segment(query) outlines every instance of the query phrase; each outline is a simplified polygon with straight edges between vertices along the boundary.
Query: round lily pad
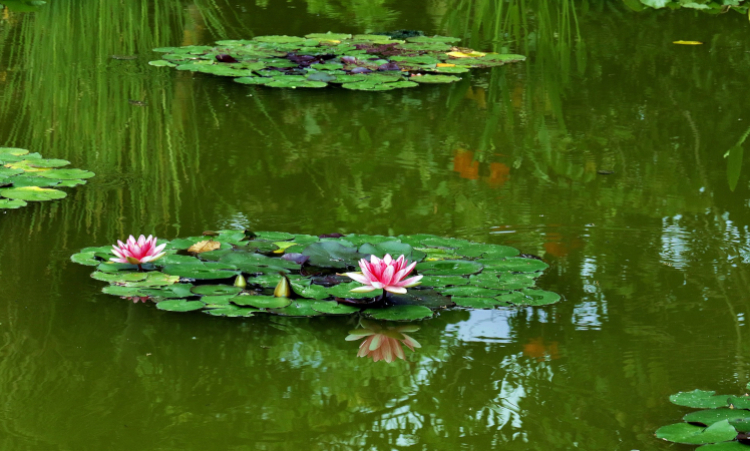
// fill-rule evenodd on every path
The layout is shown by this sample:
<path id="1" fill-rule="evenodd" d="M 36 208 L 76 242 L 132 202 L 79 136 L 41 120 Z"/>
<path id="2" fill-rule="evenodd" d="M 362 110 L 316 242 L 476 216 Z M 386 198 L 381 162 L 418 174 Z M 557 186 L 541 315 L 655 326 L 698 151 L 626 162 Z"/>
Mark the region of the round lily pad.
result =
<path id="1" fill-rule="evenodd" d="M 724 395 L 715 395 L 715 391 L 706 391 L 697 389 L 689 392 L 680 392 L 669 397 L 670 402 L 677 405 L 696 408 L 711 408 L 724 407 L 728 406 L 728 396 Z"/>
<path id="2" fill-rule="evenodd" d="M 380 309 L 369 309 L 364 311 L 363 314 L 370 318 L 379 320 L 398 321 L 409 321 L 420 320 L 432 317 L 434 313 L 429 308 L 421 306 L 409 305 L 401 305 L 392 307 Z"/>
<path id="3" fill-rule="evenodd" d="M 535 272 L 542 271 L 548 268 L 550 266 L 543 261 L 531 258 L 513 257 L 509 257 L 501 260 L 489 259 L 481 259 L 479 260 L 486 268 L 498 271 L 519 272 Z"/>
<path id="4" fill-rule="evenodd" d="M 28 204 L 24 200 L 16 199 L 0 199 L 0 209 L 15 209 L 23 207 Z"/>
<path id="5" fill-rule="evenodd" d="M 213 265 L 209 263 L 186 263 L 182 264 L 168 265 L 163 268 L 163 272 L 189 279 L 207 280 L 231 278 L 237 275 L 240 271 L 227 269 L 229 265 L 221 265 L 219 264 Z"/>
<path id="6" fill-rule="evenodd" d="M 482 264 L 474 261 L 462 260 L 445 260 L 441 261 L 425 262 L 420 263 L 415 267 L 420 274 L 433 275 L 468 275 L 480 272 L 483 268 Z"/>
<path id="7" fill-rule="evenodd" d="M 202 295 L 207 296 L 230 295 L 234 295 L 239 293 L 243 290 L 239 287 L 224 285 L 201 285 L 191 288 L 193 293 Z"/>
<path id="8" fill-rule="evenodd" d="M 422 75 L 420 76 L 411 77 L 411 81 L 419 83 L 452 83 L 460 80 L 460 78 L 455 76 L 449 75 Z"/>
<path id="9" fill-rule="evenodd" d="M 299 301 L 294 301 L 288 306 L 284 308 L 269 311 L 276 315 L 294 317 L 308 317 L 325 315 L 322 313 L 317 311 L 313 308 L 314 302 L 305 300 L 297 300 Z"/>
<path id="10" fill-rule="evenodd" d="M 238 296 L 233 299 L 233 303 L 244 306 L 251 306 L 259 308 L 264 308 L 277 309 L 289 306 L 292 302 L 290 299 L 281 297 L 265 296 Z"/>
<path id="11" fill-rule="evenodd" d="M 205 304 L 199 301 L 174 300 L 160 301 L 156 305 L 158 309 L 167 311 L 178 312 L 186 312 L 191 311 L 200 310 L 204 308 Z"/>
<path id="12" fill-rule="evenodd" d="M 41 188 L 34 186 L 27 186 L 25 187 L 0 189 L 0 195 L 7 198 L 25 201 L 46 201 L 60 199 L 66 197 L 66 193 L 60 190 L 45 188 Z"/>
<path id="13" fill-rule="evenodd" d="M 459 297 L 455 296 L 451 299 L 458 306 L 462 307 L 466 307 L 478 309 L 490 309 L 495 308 L 499 306 L 508 305 L 508 304 L 496 299 L 484 297 Z"/>
<path id="14" fill-rule="evenodd" d="M 727 441 L 734 439 L 737 434 L 736 430 L 726 419 L 713 424 L 706 428 L 685 423 L 672 424 L 658 429 L 655 437 L 676 443 L 691 444 L 706 444 Z"/>
<path id="15" fill-rule="evenodd" d="M 111 285 L 103 288 L 102 291 L 104 293 L 122 297 L 141 296 L 143 295 L 140 288 L 119 286 L 115 285 Z"/>
<path id="16" fill-rule="evenodd" d="M 312 308 L 317 311 L 329 315 L 345 315 L 354 313 L 360 311 L 360 309 L 356 307 L 348 305 L 340 304 L 334 301 L 320 301 L 312 303 Z"/>
<path id="17" fill-rule="evenodd" d="M 688 423 L 699 423 L 705 426 L 709 426 L 719 421 L 728 420 L 731 422 L 734 420 L 750 420 L 750 411 L 742 409 L 717 408 L 715 409 L 703 410 L 686 414 L 683 418 L 684 421 Z"/>
<path id="18" fill-rule="evenodd" d="M 730 442 L 725 442 L 713 444 L 709 444 L 701 446 L 696 449 L 698 451 L 748 451 L 748 445 L 743 444 L 736 441 L 728 441 Z"/>

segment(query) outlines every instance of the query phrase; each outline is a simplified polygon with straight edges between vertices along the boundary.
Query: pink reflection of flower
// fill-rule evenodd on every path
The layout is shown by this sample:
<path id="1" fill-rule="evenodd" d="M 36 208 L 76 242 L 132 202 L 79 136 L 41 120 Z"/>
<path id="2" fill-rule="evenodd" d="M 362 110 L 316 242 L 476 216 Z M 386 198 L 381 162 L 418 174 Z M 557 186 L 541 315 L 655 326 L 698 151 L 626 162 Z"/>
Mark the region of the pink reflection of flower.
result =
<path id="1" fill-rule="evenodd" d="M 403 280 L 415 268 L 416 261 L 407 266 L 408 262 L 402 254 L 397 260 L 393 260 L 388 253 L 382 260 L 372 254 L 370 263 L 363 259 L 358 262 L 363 273 L 355 272 L 345 273 L 345 275 L 356 281 L 365 285 L 351 290 L 353 292 L 367 292 L 379 289 L 383 289 L 391 293 L 404 294 L 407 292 L 406 288 L 412 287 L 418 285 L 423 276 L 419 275 Z"/>
<path id="2" fill-rule="evenodd" d="M 370 357 L 375 362 L 380 360 L 384 360 L 388 363 L 392 362 L 397 358 L 405 360 L 405 355 L 401 346 L 401 342 L 413 351 L 421 346 L 418 342 L 403 332 L 414 332 L 420 329 L 415 325 L 406 325 L 384 328 L 378 324 L 363 320 L 362 323 L 365 328 L 361 329 L 352 330 L 346 338 L 347 341 L 353 341 L 366 337 L 360 346 L 357 357 Z"/>
<path id="3" fill-rule="evenodd" d="M 119 258 L 111 258 L 110 261 L 120 263 L 128 263 L 138 265 L 156 260 L 164 255 L 163 249 L 165 248 L 166 243 L 159 246 L 156 246 L 157 238 L 150 235 L 147 239 L 143 234 L 136 241 L 135 237 L 131 235 L 125 243 L 118 240 L 118 245 L 113 245 L 113 253 Z"/>
<path id="4" fill-rule="evenodd" d="M 122 299 L 125 299 L 130 300 L 135 303 L 141 302 L 146 303 L 150 298 L 147 296 L 131 296 L 127 297 L 122 297 Z"/>

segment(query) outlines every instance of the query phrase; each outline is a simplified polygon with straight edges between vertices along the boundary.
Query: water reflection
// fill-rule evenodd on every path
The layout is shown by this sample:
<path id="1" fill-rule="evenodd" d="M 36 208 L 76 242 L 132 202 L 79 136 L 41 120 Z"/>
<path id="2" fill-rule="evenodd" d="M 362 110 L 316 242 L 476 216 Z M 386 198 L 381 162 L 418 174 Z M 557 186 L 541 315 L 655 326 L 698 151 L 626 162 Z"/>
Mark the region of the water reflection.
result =
<path id="1" fill-rule="evenodd" d="M 419 327 L 413 324 L 399 325 L 390 325 L 364 319 L 360 321 L 360 328 L 349 331 L 346 341 L 354 341 L 363 339 L 356 357 L 369 357 L 375 362 L 382 360 L 387 363 L 391 363 L 398 359 L 406 360 L 402 344 L 414 352 L 416 348 L 421 348 L 421 344 L 405 333 L 407 332 L 411 333 L 418 331 Z"/>

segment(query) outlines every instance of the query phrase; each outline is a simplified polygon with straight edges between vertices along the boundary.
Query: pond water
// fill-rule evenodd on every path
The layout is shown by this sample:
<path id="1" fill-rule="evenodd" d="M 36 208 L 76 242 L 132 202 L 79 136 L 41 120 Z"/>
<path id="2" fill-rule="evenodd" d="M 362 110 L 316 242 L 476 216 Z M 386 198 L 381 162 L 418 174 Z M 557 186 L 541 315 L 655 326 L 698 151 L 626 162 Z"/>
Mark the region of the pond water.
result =
<path id="1" fill-rule="evenodd" d="M 15 5 L 0 11 L 0 145 L 26 148 L 98 174 L 85 186 L 72 189 L 67 199 L 0 213 L 0 447 L 4 450 L 278 450 L 505 449 L 665 450 L 671 446 L 653 437 L 656 428 L 677 421 L 687 410 L 669 404 L 668 394 L 698 388 L 740 394 L 750 375 L 749 309 L 750 179 L 741 170 L 741 157 L 723 158 L 750 128 L 750 109 L 743 100 L 750 66 L 746 16 L 732 12 L 715 16 L 691 10 L 634 12 L 618 2 L 442 0 L 336 2 L 331 0 L 233 2 L 218 0 L 78 3 L 53 0 L 27 13 Z M 391 365 L 356 357 L 358 343 L 343 340 L 354 325 L 350 319 L 221 318 L 164 312 L 103 294 L 90 269 L 69 262 L 69 256 L 85 246 L 109 244 L 134 232 L 172 238 L 225 227 L 309 233 L 434 234 L 509 245 L 542 257 L 552 265 L 538 285 L 564 295 L 565 301 L 546 308 L 444 312 L 412 335 L 423 347 Z M 341 90 L 283 90 L 239 85 L 228 79 L 149 66 L 153 49 L 272 34 L 298 35 L 328 31 L 354 33 L 402 28 L 460 37 L 472 48 L 526 54 L 527 62 L 467 73 L 459 83 L 377 93 Z M 672 45 L 678 39 L 703 41 L 701 46 Z"/>

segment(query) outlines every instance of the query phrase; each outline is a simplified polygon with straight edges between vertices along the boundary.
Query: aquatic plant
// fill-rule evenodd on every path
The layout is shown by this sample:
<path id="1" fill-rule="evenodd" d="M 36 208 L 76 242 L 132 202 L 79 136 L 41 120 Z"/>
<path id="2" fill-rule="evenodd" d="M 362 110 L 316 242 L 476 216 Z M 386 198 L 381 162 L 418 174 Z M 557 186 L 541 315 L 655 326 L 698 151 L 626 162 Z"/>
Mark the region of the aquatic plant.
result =
<path id="1" fill-rule="evenodd" d="M 523 55 L 478 52 L 472 49 L 453 46 L 460 38 L 440 36 L 416 36 L 400 40 L 381 35 L 356 35 L 332 33 L 315 33 L 302 36 L 259 36 L 249 40 L 233 40 L 217 41 L 215 46 L 166 47 L 153 49 L 164 54 L 161 60 L 151 61 L 151 65 L 232 77 L 239 83 L 282 88 L 323 88 L 330 83 L 339 84 L 346 89 L 370 91 L 385 91 L 399 88 L 414 87 L 421 83 L 451 83 L 461 79 L 453 74 L 467 73 L 471 68 L 491 67 L 526 60 Z"/>
<path id="2" fill-rule="evenodd" d="M 364 284 L 364 286 L 352 289 L 351 291 L 360 293 L 369 292 L 378 289 L 382 289 L 388 292 L 400 294 L 406 294 L 406 288 L 417 286 L 420 282 L 423 276 L 415 276 L 407 279 L 403 279 L 410 274 L 416 265 L 416 261 L 409 264 L 402 254 L 398 259 L 393 260 L 390 254 L 386 254 L 382 260 L 372 254 L 370 263 L 365 259 L 359 260 L 359 265 L 363 272 L 351 272 L 344 274 L 357 282 Z"/>
<path id="3" fill-rule="evenodd" d="M 414 332 L 420 329 L 418 326 L 412 324 L 397 326 L 388 326 L 384 327 L 376 322 L 362 320 L 361 324 L 363 328 L 351 330 L 346 338 L 347 341 L 352 341 L 364 339 L 360 346 L 357 357 L 370 357 L 375 362 L 383 360 L 389 363 L 393 362 L 395 358 L 405 360 L 405 355 L 401 346 L 401 342 L 412 351 L 421 346 L 418 342 L 404 332 Z"/>
<path id="4" fill-rule="evenodd" d="M 28 201 L 45 201 L 65 198 L 67 193 L 51 187 L 73 187 L 85 184 L 85 179 L 95 176 L 93 172 L 77 169 L 60 169 L 70 164 L 68 160 L 56 159 L 43 159 L 39 153 L 31 153 L 24 149 L 0 147 L 0 209 L 15 209 L 26 206 Z"/>
<path id="5" fill-rule="evenodd" d="M 142 271 L 135 264 L 113 262 L 112 247 L 88 247 L 71 257 L 72 262 L 97 267 L 92 278 L 110 283 L 102 292 L 125 298 L 148 297 L 161 310 L 181 312 L 201 310 L 213 316 L 249 317 L 259 313 L 301 317 L 361 314 L 367 318 L 398 321 L 420 320 L 432 317 L 436 311 L 453 307 L 479 309 L 552 304 L 560 300 L 560 295 L 535 288 L 535 281 L 548 266 L 540 259 L 520 253 L 512 247 L 423 234 L 394 236 L 339 234 L 317 236 L 276 232 L 259 232 L 224 230 L 193 237 L 158 241 L 165 254 L 160 260 L 141 263 Z M 403 255 L 400 266 L 393 265 L 394 276 L 405 277 L 412 269 L 420 274 L 402 281 L 409 285 L 418 282 L 422 284 L 404 293 L 394 290 L 386 297 L 382 288 L 357 293 L 358 284 L 342 273 L 364 259 L 376 262 L 388 254 Z"/>
<path id="6" fill-rule="evenodd" d="M 116 263 L 132 264 L 136 265 L 140 268 L 142 264 L 155 261 L 165 255 L 164 249 L 166 244 L 157 245 L 157 238 L 150 235 L 146 238 L 143 234 L 136 240 L 134 236 L 130 235 L 125 244 L 118 239 L 117 245 L 113 245 L 112 252 L 118 257 L 109 260 Z"/>
<path id="7" fill-rule="evenodd" d="M 674 404 L 681 406 L 707 409 L 686 414 L 683 418 L 684 422 L 673 424 L 659 428 L 656 432 L 656 437 L 664 440 L 682 444 L 703 445 L 698 448 L 703 451 L 735 451 L 750 450 L 750 395 L 746 393 L 740 396 L 726 395 L 716 395 L 715 391 L 696 390 L 688 392 L 680 392 L 669 397 L 670 401 Z M 750 391 L 750 383 L 746 388 Z"/>

